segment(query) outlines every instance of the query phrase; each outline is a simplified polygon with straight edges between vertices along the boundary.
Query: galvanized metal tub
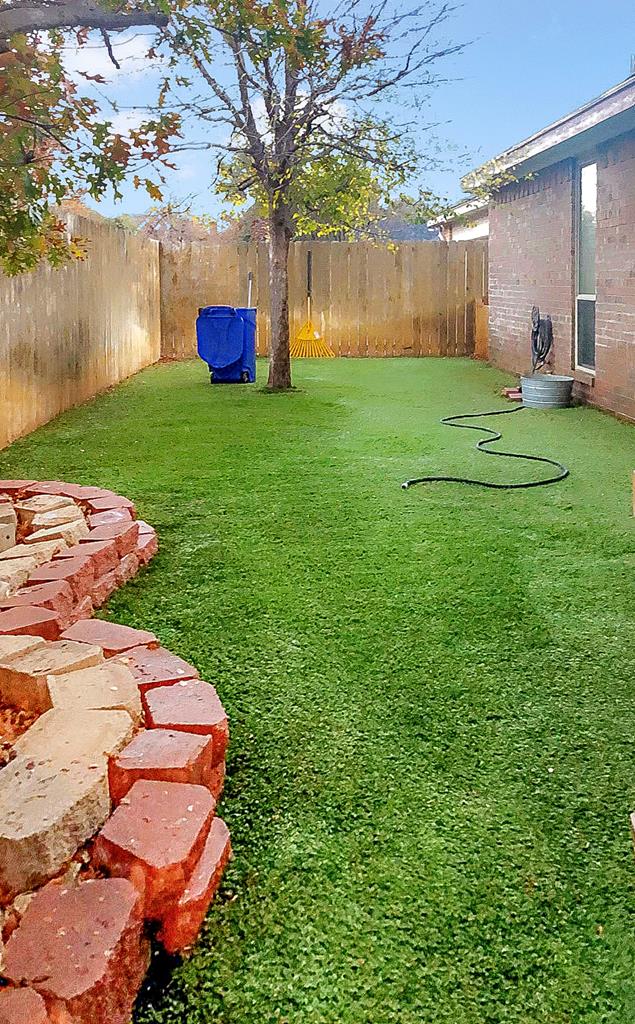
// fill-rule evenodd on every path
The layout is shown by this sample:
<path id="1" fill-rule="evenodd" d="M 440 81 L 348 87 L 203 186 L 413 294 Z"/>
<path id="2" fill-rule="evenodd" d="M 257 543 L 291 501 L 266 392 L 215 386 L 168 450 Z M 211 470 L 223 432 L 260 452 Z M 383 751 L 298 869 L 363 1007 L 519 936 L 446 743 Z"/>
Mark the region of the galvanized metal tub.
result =
<path id="1" fill-rule="evenodd" d="M 564 408 L 570 405 L 573 382 L 573 377 L 543 374 L 536 374 L 521 377 L 522 402 L 526 407 L 543 409 Z"/>

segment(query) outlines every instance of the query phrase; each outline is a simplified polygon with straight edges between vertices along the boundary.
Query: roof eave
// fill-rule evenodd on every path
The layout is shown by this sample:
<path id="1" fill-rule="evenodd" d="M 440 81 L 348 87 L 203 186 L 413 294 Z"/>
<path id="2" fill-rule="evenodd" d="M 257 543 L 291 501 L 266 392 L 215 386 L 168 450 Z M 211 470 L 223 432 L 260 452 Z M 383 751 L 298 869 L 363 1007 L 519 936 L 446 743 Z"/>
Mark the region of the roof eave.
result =
<path id="1" fill-rule="evenodd" d="M 463 188 L 484 187 L 492 177 L 492 173 L 503 174 L 510 172 L 520 176 L 543 168 L 625 132 L 635 128 L 635 76 L 632 76 L 599 97 L 494 158 L 468 174 L 462 180 Z"/>

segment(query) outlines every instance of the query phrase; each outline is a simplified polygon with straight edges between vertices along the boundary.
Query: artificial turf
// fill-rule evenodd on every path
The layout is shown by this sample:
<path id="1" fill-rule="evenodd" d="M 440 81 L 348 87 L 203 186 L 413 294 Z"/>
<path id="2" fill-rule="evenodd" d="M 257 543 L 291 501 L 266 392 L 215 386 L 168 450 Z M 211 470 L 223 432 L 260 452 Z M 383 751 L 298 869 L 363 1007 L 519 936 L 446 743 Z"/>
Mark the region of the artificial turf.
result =
<path id="1" fill-rule="evenodd" d="M 512 480 L 541 475 L 541 468 L 477 455 L 471 433 L 439 426 L 440 415 L 501 406 L 502 375 L 476 362 L 433 360 L 298 361 L 295 393 L 269 396 L 252 387 L 210 387 L 201 364 L 159 365 L 13 445 L 0 455 L 0 475 L 66 479 L 112 487 L 131 497 L 160 534 L 161 552 L 149 568 L 115 596 L 102 614 L 154 632 L 216 685 L 231 717 L 232 734 L 226 791 L 220 810 L 231 828 L 235 857 L 192 958 L 170 971 L 157 970 L 137 1009 L 137 1024 L 619 1024 L 635 1021 L 635 872 L 627 816 L 635 806 L 635 531 L 631 514 L 630 475 L 635 463 L 635 429 L 592 409 L 521 413 L 501 420 L 505 447 L 559 457 L 571 467 L 570 479 L 550 488 L 505 493 L 443 484 L 401 491 L 402 479 L 423 473 L 446 472 Z"/>

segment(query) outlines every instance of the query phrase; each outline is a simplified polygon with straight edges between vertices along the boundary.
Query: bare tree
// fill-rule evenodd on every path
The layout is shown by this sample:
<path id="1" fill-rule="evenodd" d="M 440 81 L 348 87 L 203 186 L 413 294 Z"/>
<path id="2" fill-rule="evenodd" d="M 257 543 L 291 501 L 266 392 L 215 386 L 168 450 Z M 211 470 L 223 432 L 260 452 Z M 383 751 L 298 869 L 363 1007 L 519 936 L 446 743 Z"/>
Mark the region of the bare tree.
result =
<path id="1" fill-rule="evenodd" d="M 315 0 L 239 0 L 231 5 L 205 0 L 174 8 L 165 38 L 170 46 L 172 69 L 162 88 L 161 104 L 173 103 L 186 116 L 193 116 L 209 128 L 223 129 L 229 138 L 219 143 L 218 186 L 230 197 L 254 198 L 266 210 L 269 223 L 271 354 L 268 387 L 281 390 L 291 386 L 289 345 L 288 274 L 289 244 L 300 218 L 313 219 L 317 227 L 328 232 L 342 206 L 332 202 L 334 191 L 349 191 L 355 204 L 359 180 L 369 173 L 374 192 L 393 193 L 416 173 L 418 160 L 413 138 L 422 122 L 420 103 L 439 78 L 435 69 L 441 59 L 462 49 L 462 45 L 438 39 L 454 8 L 451 3 L 426 0 L 408 9 L 397 0 L 337 0 L 330 10 Z M 180 71 L 185 60 L 194 71 L 199 92 L 192 100 L 190 79 L 187 98 L 179 98 Z M 318 173 L 326 184 L 319 199 L 308 186 Z M 328 171 L 337 165 L 338 173 L 328 189 Z M 310 191 L 314 207 L 306 203 Z"/>

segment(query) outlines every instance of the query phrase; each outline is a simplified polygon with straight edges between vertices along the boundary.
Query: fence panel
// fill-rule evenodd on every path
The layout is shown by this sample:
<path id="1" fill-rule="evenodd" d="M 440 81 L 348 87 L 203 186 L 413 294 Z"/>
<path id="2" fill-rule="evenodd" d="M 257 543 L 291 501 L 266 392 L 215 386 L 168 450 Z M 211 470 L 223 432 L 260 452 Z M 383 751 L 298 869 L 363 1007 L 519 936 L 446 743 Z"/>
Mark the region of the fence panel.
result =
<path id="1" fill-rule="evenodd" d="M 307 252 L 313 252 L 313 321 L 338 356 L 461 356 L 474 354 L 476 335 L 476 310 L 485 297 L 487 241 L 479 239 L 462 242 L 415 242 L 389 246 L 364 242 L 305 241 L 293 243 L 290 251 L 289 296 L 291 333 L 296 334 L 306 320 Z M 255 275 L 252 302 L 258 306 L 258 354 L 266 356 L 269 346 L 269 288 L 266 244 L 238 246 L 216 240 L 174 250 L 161 249 L 161 266 L 163 355 L 174 358 L 189 358 L 195 355 L 195 323 L 197 306 L 211 304 L 245 305 L 247 299 L 247 281 L 249 270 Z"/>
<path id="2" fill-rule="evenodd" d="M 196 354 L 195 324 L 198 306 L 212 304 L 246 305 L 248 298 L 248 274 L 253 274 L 252 303 L 258 307 L 258 354 L 267 355 L 270 337 L 267 244 L 234 245 L 218 239 L 171 250 L 88 217 L 68 215 L 70 230 L 89 239 L 89 260 L 54 271 L 47 267 L 12 279 L 0 276 L 0 379 L 4 398 L 0 406 L 0 448 L 69 407 L 89 398 L 161 357 L 190 358 Z M 429 242 L 388 245 L 323 241 L 293 243 L 290 255 L 290 316 L 292 332 L 297 332 L 306 320 L 307 252 L 313 251 L 313 321 L 338 356 L 470 355 L 484 352 L 483 302 L 487 300 L 487 241 L 473 240 L 460 243 Z"/>
<path id="3" fill-rule="evenodd" d="M 159 248 L 157 242 L 134 236 L 91 217 L 65 214 L 70 231 L 88 240 L 88 259 L 54 270 L 45 265 L 36 271 L 9 278 L 0 273 L 0 447 L 40 426 L 72 405 L 77 405 L 161 358 L 159 275 Z"/>

